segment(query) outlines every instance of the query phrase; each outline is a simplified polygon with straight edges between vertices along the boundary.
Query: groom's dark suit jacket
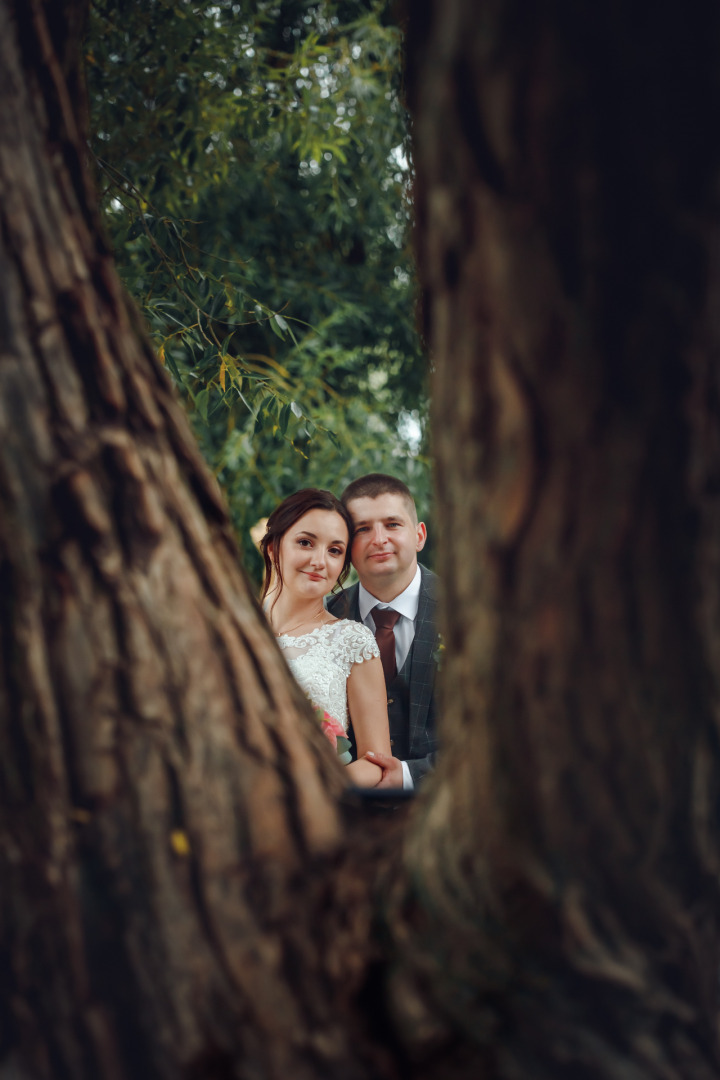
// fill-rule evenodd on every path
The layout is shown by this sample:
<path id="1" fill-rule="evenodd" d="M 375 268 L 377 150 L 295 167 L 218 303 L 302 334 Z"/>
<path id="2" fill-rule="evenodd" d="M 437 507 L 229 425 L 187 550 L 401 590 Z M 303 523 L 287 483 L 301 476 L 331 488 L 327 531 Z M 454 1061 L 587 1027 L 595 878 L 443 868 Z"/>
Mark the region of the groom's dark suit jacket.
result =
<path id="1" fill-rule="evenodd" d="M 406 761 L 415 784 L 433 767 L 437 745 L 435 730 L 436 715 L 435 684 L 439 638 L 436 627 L 437 577 L 432 572 L 421 566 L 421 583 L 414 638 L 410 650 L 401 670 L 387 689 L 388 697 L 388 712 L 392 752 L 396 758 Z M 335 617 L 361 621 L 359 609 L 359 588 L 357 584 L 328 601 L 328 609 Z"/>

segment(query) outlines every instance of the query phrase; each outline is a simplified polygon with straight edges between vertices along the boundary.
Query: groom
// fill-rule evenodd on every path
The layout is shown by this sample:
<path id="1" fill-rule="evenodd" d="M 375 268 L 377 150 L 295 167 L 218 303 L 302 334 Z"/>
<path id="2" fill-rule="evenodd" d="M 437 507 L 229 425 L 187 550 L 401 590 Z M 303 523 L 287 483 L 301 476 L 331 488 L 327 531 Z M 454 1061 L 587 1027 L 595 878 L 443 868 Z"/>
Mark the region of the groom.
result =
<path id="1" fill-rule="evenodd" d="M 373 759 L 384 769 L 379 787 L 412 789 L 434 764 L 436 746 L 434 686 L 439 639 L 435 625 L 437 577 L 418 563 L 417 554 L 426 545 L 426 526 L 418 520 L 414 499 L 404 482 L 383 474 L 369 474 L 352 482 L 341 495 L 355 525 L 351 558 L 360 582 L 328 602 L 328 610 L 337 617 L 363 622 L 376 635 L 386 676 L 388 711 L 393 758 L 377 753 Z"/>

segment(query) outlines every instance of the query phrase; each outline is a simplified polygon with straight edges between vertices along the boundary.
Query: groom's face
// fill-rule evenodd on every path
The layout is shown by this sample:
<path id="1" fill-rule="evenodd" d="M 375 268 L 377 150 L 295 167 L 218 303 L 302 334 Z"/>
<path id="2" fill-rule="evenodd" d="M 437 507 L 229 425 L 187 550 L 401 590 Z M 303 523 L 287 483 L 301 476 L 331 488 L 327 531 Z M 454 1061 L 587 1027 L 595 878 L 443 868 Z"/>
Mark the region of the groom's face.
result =
<path id="1" fill-rule="evenodd" d="M 397 584 L 399 593 L 411 582 L 417 565 L 417 554 L 425 545 L 426 533 L 424 524 L 417 521 L 412 508 L 401 494 L 385 493 L 374 498 L 362 497 L 351 500 L 347 505 L 355 526 L 352 547 L 352 561 L 361 581 L 370 592 L 377 596 L 377 587 L 387 591 L 388 585 Z"/>

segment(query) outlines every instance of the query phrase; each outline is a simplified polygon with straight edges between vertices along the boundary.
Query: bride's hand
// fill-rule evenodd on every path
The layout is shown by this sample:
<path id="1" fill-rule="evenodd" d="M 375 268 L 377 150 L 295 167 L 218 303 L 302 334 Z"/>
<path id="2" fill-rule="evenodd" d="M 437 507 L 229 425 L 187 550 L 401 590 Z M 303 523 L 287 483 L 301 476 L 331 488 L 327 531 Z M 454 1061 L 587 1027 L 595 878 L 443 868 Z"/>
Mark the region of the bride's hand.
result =
<path id="1" fill-rule="evenodd" d="M 373 763 L 378 765 L 382 770 L 382 776 L 375 787 L 382 788 L 402 789 L 404 776 L 402 765 L 402 761 L 389 755 L 384 754 L 377 752 L 369 751 L 363 756 Z"/>

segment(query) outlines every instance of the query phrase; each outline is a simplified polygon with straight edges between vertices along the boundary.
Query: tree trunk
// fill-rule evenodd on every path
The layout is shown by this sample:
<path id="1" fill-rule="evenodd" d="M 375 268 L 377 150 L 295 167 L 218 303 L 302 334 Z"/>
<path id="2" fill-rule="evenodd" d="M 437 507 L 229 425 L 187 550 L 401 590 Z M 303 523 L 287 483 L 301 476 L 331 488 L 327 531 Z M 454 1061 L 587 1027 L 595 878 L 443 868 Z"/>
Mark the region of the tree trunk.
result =
<path id="1" fill-rule="evenodd" d="M 0 0 L 0 881 L 0 1080 L 122 1080 L 319 1077 L 698 1078 L 717 1076 L 717 762 L 719 450 L 716 358 L 720 328 L 712 300 L 718 284 L 717 129 L 716 26 L 693 10 L 600 7 L 427 0 L 411 5 L 408 74 L 415 123 L 419 252 L 432 350 L 445 629 L 443 759 L 408 821 L 345 808 L 342 777 L 286 669 L 241 572 L 223 503 L 196 450 L 185 419 L 117 283 L 87 186 L 77 67 L 83 3 Z"/>
<path id="2" fill-rule="evenodd" d="M 459 931 L 438 954 L 430 1008 L 455 1017 L 488 1050 L 489 1074 L 516 1077 L 706 1077 L 718 1075 L 716 1020 L 718 896 L 718 441 L 718 209 L 720 88 L 717 77 L 718 13 L 692 3 L 679 26 L 675 6 L 484 3 L 452 0 L 411 9 L 408 78 L 415 121 L 419 252 L 435 371 L 433 403 L 447 636 L 444 777 L 454 778 L 425 810 L 423 884 L 434 908 L 427 927 L 437 941 L 453 923 Z M 457 840 L 448 854 L 442 836 Z"/>
<path id="3" fill-rule="evenodd" d="M 241 569 L 218 489 L 199 457 L 184 416 L 122 293 L 89 200 L 82 140 L 62 69 L 79 43 L 66 35 L 83 5 L 64 5 L 71 18 L 49 26 L 40 0 L 0 5 L 0 207 L 3 353 L 0 362 L 0 874 L 1 1021 L 3 1047 L 23 1076 L 91 1078 L 211 1076 L 211 1061 L 240 1059 L 240 1030 L 245 1075 L 317 1075 L 302 1059 L 342 1057 L 342 1040 L 328 1023 L 326 962 L 351 985 L 352 948 L 314 955 L 325 929 L 298 911 L 329 902 L 308 890 L 305 901 L 293 886 L 318 857 L 335 851 L 340 837 L 342 776 L 278 652 Z M 346 914 L 346 942 L 353 938 L 353 914 Z"/>

